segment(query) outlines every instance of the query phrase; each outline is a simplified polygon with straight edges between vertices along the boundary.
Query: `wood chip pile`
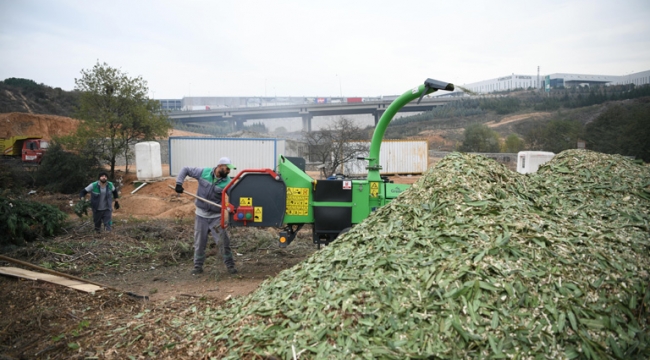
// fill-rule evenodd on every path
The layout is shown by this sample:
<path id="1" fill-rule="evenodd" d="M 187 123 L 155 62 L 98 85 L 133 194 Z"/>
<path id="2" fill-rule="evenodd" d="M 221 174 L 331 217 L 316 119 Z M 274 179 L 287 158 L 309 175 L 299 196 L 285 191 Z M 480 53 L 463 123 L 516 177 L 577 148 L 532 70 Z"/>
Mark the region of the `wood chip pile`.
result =
<path id="1" fill-rule="evenodd" d="M 192 342 L 212 356 L 241 359 L 259 356 L 342 359 L 347 358 L 516 358 L 529 359 L 589 358 L 622 359 L 650 357 L 649 319 L 650 219 L 650 168 L 622 157 L 577 150 L 560 153 L 535 174 L 524 175 L 513 172 L 493 161 L 479 156 L 456 153 L 448 155 L 399 198 L 372 214 L 368 219 L 306 261 L 268 281 L 247 298 L 233 300 L 224 309 L 201 313 L 187 328 Z"/>

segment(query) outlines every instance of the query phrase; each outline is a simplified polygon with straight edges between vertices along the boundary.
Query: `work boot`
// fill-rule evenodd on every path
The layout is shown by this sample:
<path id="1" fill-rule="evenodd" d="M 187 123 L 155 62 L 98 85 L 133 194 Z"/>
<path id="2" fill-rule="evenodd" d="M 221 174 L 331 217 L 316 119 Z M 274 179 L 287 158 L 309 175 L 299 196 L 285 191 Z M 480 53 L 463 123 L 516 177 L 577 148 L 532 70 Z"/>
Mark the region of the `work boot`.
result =
<path id="1" fill-rule="evenodd" d="M 197 275 L 203 273 L 203 271 L 202 267 L 194 267 L 194 268 L 191 272 L 192 275 Z"/>
<path id="2" fill-rule="evenodd" d="M 229 274 L 237 274 L 238 272 L 236 268 L 234 267 L 228 267 L 227 269 Z"/>

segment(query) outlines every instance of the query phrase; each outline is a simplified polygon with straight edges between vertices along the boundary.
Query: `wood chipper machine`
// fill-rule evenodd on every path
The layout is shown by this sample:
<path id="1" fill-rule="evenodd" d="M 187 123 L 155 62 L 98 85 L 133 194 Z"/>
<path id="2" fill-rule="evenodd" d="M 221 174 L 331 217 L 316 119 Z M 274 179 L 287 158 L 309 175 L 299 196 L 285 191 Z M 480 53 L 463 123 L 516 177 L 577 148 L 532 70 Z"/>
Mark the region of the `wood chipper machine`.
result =
<path id="1" fill-rule="evenodd" d="M 367 218 L 372 211 L 386 204 L 407 189 L 409 185 L 391 183 L 381 177 L 379 161 L 380 147 L 386 128 L 396 113 L 409 102 L 439 90 L 454 91 L 454 84 L 428 79 L 423 84 L 404 93 L 391 103 L 378 122 L 371 140 L 368 157 L 362 159 L 368 161 L 367 179 L 349 179 L 319 180 L 313 179 L 286 157 L 280 154 L 277 169 L 245 169 L 239 172 L 222 193 L 222 216 L 221 225 L 224 229 L 229 226 L 235 227 L 248 226 L 281 228 L 279 235 L 279 245 L 284 248 L 291 243 L 300 229 L 306 224 L 311 224 L 313 228 L 313 242 L 318 245 L 330 243 L 339 235 Z"/>

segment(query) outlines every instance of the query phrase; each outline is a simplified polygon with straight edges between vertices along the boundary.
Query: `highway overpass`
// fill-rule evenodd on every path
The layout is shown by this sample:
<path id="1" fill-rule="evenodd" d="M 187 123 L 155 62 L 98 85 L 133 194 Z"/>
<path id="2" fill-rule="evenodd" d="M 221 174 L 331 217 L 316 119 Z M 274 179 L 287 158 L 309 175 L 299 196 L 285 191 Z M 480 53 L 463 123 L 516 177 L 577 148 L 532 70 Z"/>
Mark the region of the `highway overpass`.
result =
<path id="1" fill-rule="evenodd" d="M 313 117 L 325 116 L 369 114 L 374 116 L 375 126 L 390 104 L 391 100 L 358 103 L 309 104 L 301 104 L 277 106 L 249 107 L 226 108 L 192 111 L 177 111 L 169 113 L 169 118 L 184 124 L 193 124 L 211 122 L 221 122 L 225 121 L 231 123 L 235 130 L 243 129 L 243 123 L 248 120 L 259 120 L 283 118 L 301 118 L 303 131 L 311 131 L 311 121 Z M 438 106 L 442 106 L 451 101 L 458 100 L 452 97 L 438 98 L 425 98 L 418 104 L 415 100 L 402 108 L 399 112 L 420 112 L 429 111 Z"/>

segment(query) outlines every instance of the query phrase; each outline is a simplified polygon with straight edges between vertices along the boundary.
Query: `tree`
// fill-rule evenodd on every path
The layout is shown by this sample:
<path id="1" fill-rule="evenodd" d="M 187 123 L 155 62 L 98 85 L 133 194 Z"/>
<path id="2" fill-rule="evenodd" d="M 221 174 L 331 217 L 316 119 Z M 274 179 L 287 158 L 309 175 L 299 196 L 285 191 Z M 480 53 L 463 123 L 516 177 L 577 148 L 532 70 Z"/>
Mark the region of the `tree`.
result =
<path id="1" fill-rule="evenodd" d="M 59 143 L 54 141 L 44 156 L 41 164 L 36 172 L 36 185 L 40 186 L 47 191 L 68 194 L 72 194 L 79 193 L 90 181 L 96 180 L 101 168 L 94 155 L 85 152 L 75 153 L 65 151 Z"/>
<path id="2" fill-rule="evenodd" d="M 579 121 L 573 120 L 551 120 L 542 130 L 541 142 L 543 150 L 557 153 L 569 149 L 576 149 L 578 140 L 582 138 L 583 130 L 583 126 Z"/>
<path id="3" fill-rule="evenodd" d="M 256 122 L 250 125 L 244 125 L 244 129 L 252 132 L 261 133 L 268 133 L 268 129 L 264 123 L 260 121 L 261 122 Z"/>
<path id="4" fill-rule="evenodd" d="M 502 152 L 509 153 L 516 153 L 523 150 L 524 148 L 524 141 L 521 139 L 515 134 L 510 134 L 506 139 L 503 145 Z"/>
<path id="5" fill-rule="evenodd" d="M 125 155 L 128 162 L 129 154 L 129 146 L 139 140 L 149 140 L 157 136 L 166 136 L 171 126 L 166 115 L 161 109 L 160 103 L 148 98 L 148 91 L 147 82 L 140 76 L 132 78 L 120 70 L 98 62 L 91 70 L 81 70 L 81 77 L 75 79 L 75 90 L 81 91 L 80 106 L 76 116 L 84 120 L 73 137 L 61 140 L 79 150 L 89 146 L 97 149 L 99 160 L 106 164 L 110 165 L 110 177 L 114 177 L 116 158 L 120 155 Z"/>
<path id="6" fill-rule="evenodd" d="M 650 162 L 650 126 L 648 114 L 650 114 L 650 99 L 645 98 L 637 100 L 633 102 L 614 106 L 605 111 L 594 121 L 586 126 L 585 137 L 587 144 L 587 148 L 600 152 L 630 156 L 642 159 L 646 162 Z"/>
<path id="7" fill-rule="evenodd" d="M 132 157 L 131 155 L 130 146 L 140 141 L 154 140 L 155 136 L 165 136 L 172 127 L 165 114 L 159 101 L 145 98 L 140 101 L 139 106 L 134 107 L 130 116 L 124 116 L 122 125 L 119 129 L 119 136 L 126 145 L 123 150 L 123 154 L 126 164 L 125 171 L 128 172 L 129 161 Z"/>
<path id="8" fill-rule="evenodd" d="M 463 142 L 459 150 L 465 152 L 500 152 L 499 134 L 485 125 L 479 124 L 472 124 L 465 129 Z"/>
<path id="9" fill-rule="evenodd" d="M 368 134 L 362 129 L 354 125 L 353 121 L 345 118 L 341 118 L 323 129 L 318 131 L 303 133 L 309 147 L 310 160 L 322 163 L 321 174 L 326 177 L 336 172 L 339 167 L 345 163 L 354 159 L 359 155 L 368 152 L 369 148 L 369 143 L 360 141 L 368 140 Z"/>
<path id="10" fill-rule="evenodd" d="M 525 145 L 526 143 L 529 150 L 544 150 L 543 136 L 545 125 L 538 122 L 535 122 L 534 124 L 526 128 L 526 130 L 523 129 Z"/>

